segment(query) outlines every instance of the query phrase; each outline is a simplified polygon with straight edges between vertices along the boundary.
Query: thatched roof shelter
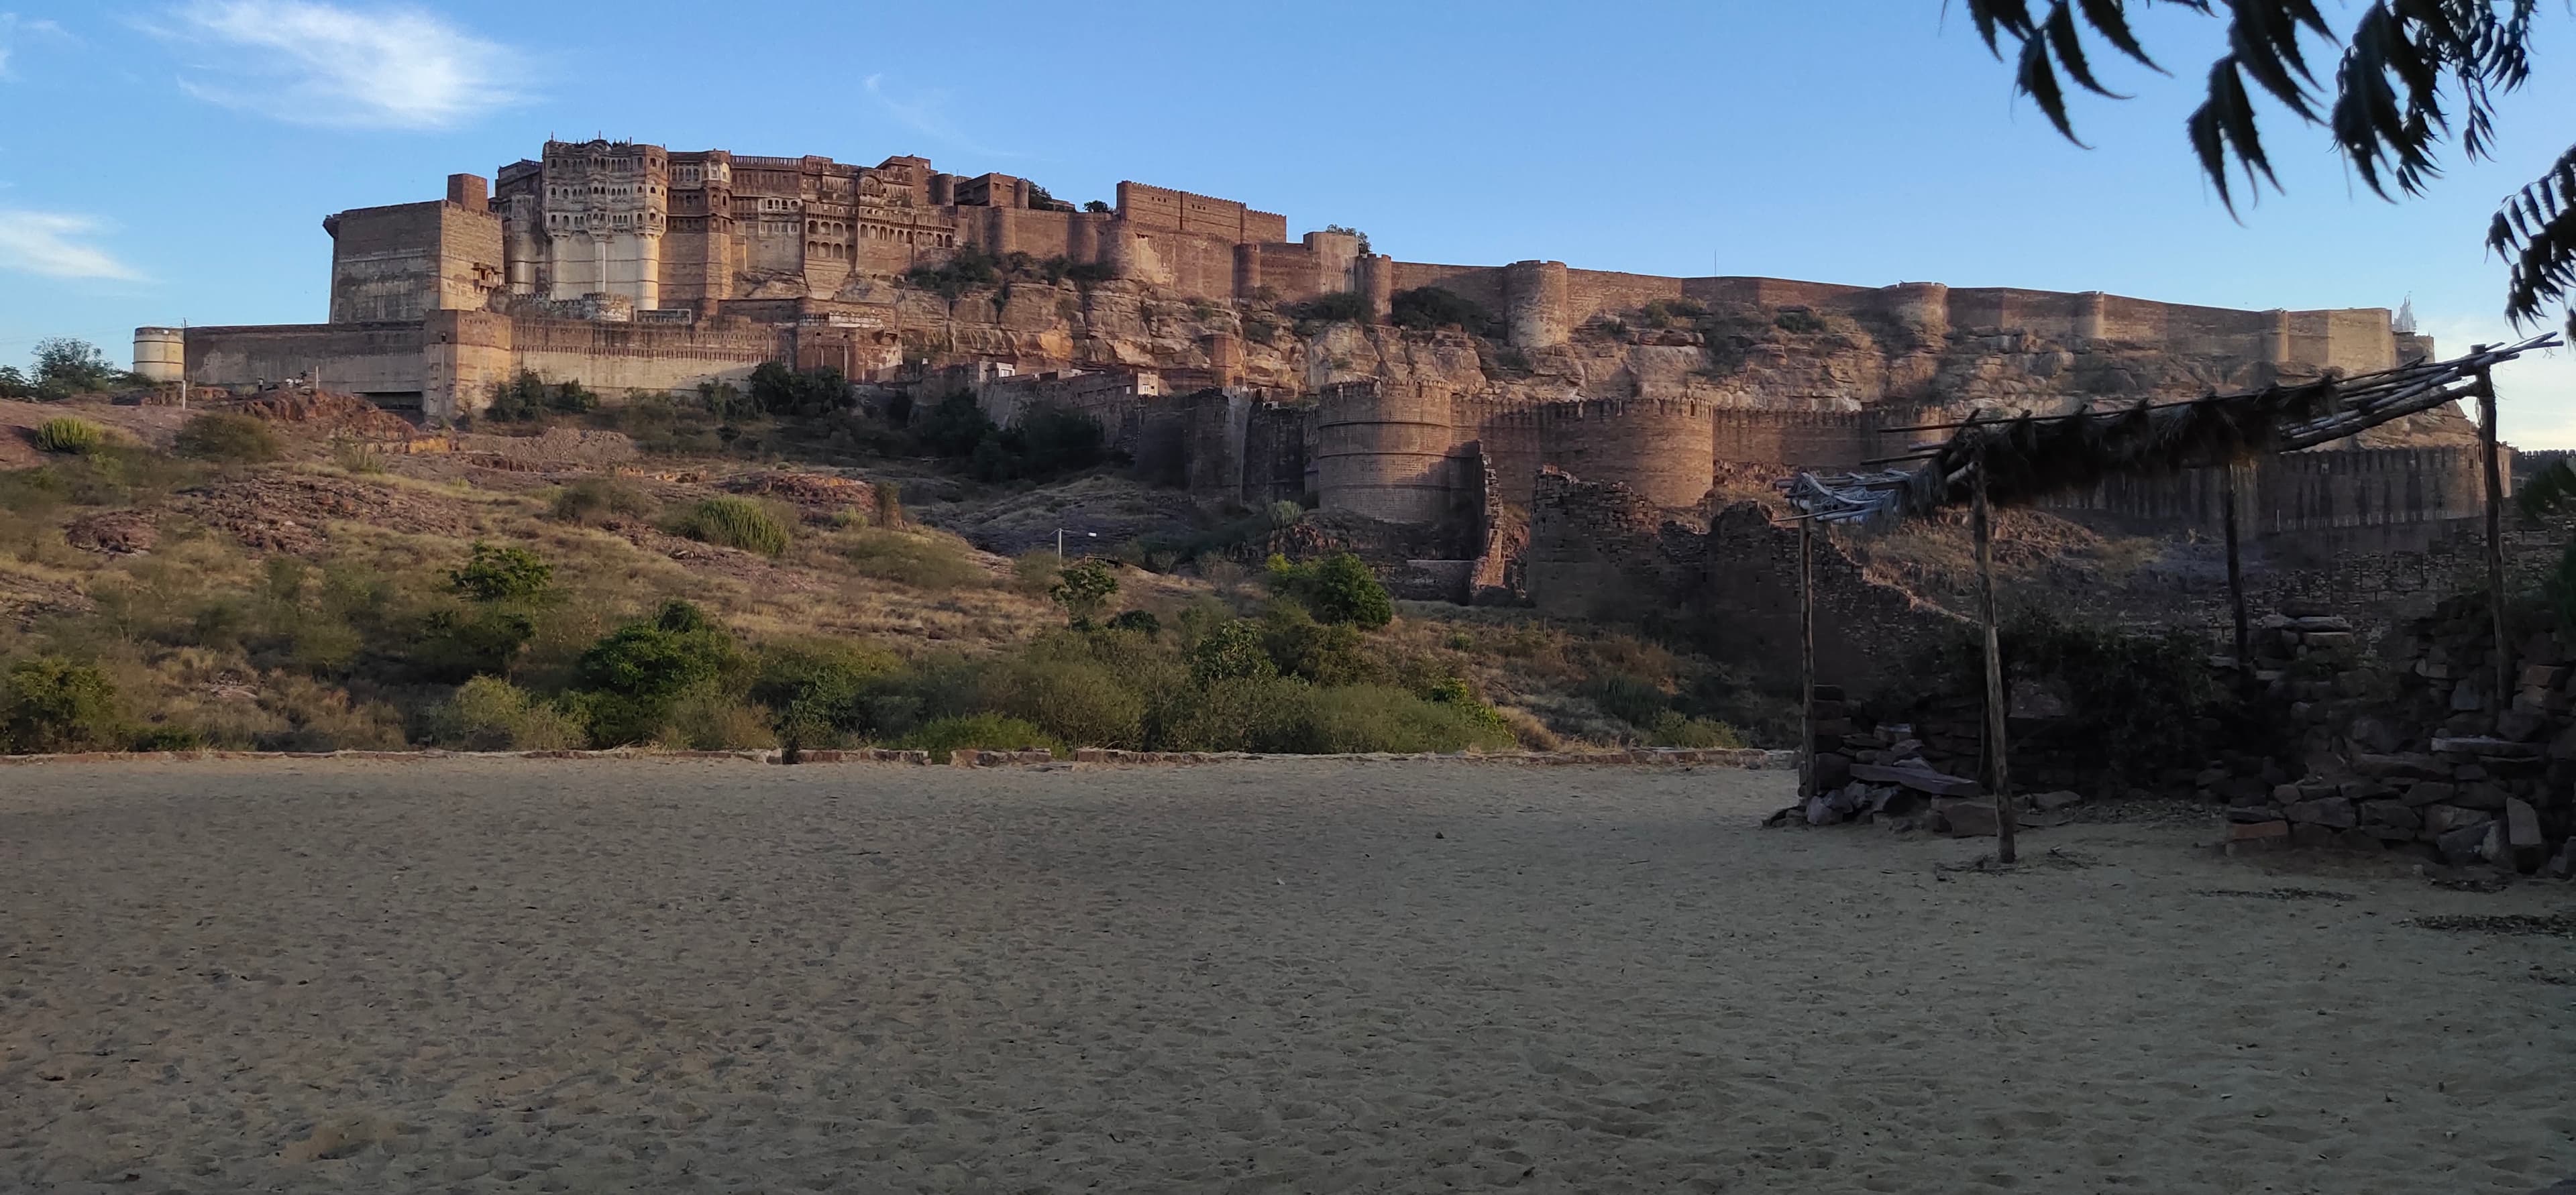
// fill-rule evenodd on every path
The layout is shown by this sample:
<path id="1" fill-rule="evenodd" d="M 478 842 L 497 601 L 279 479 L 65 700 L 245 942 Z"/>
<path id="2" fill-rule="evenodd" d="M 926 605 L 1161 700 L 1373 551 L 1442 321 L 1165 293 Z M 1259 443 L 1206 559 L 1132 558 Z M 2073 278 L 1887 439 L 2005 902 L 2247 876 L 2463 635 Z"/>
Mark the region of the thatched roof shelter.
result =
<path id="1" fill-rule="evenodd" d="M 1825 522 L 1903 519 L 1969 501 L 1976 465 L 1983 462 L 1988 501 L 2009 507 L 2092 487 L 2111 475 L 2172 474 L 2188 468 L 2224 465 L 2325 443 L 2475 394 L 2483 372 L 2520 354 L 2560 343 L 2550 334 L 2513 345 L 2361 375 L 2339 376 L 2163 404 L 2052 416 L 1980 417 L 1957 423 L 1898 430 L 1952 431 L 1948 439 L 1879 463 L 1913 467 L 1845 474 L 1801 474 L 1778 483 L 1802 513 Z"/>

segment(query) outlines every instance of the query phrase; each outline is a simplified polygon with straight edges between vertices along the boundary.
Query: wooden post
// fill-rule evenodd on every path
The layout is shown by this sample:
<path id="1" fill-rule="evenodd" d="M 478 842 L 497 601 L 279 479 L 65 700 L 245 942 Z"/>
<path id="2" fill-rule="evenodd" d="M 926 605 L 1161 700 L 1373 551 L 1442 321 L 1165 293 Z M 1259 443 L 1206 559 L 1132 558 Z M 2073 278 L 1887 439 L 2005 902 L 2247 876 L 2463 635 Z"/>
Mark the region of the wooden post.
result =
<path id="1" fill-rule="evenodd" d="M 1973 468 L 1972 526 L 1980 585 L 1980 620 L 1983 631 L 1986 750 L 1990 771 L 1998 838 L 1997 861 L 2006 864 L 2014 863 L 2017 816 L 2010 797 L 2006 735 L 2008 704 L 2000 656 L 1986 464 L 1982 450 Z"/>
<path id="2" fill-rule="evenodd" d="M 2514 691 L 2513 648 L 2507 637 L 2504 568 L 2501 535 L 2503 492 L 2500 467 L 2497 404 L 2489 368 L 2482 366 L 2476 371 L 2480 422 L 2480 448 L 2485 490 L 2485 545 L 2494 651 L 2493 712 L 2499 715 L 2507 709 Z"/>
<path id="3" fill-rule="evenodd" d="M 1801 700 L 1802 718 L 1799 791 L 1802 798 L 1818 796 L 1816 749 L 1817 722 L 1815 693 L 1816 685 L 1814 639 L 1814 602 L 1812 572 L 1814 517 L 1810 515 L 1800 520 L 1798 551 L 1801 654 Z"/>
<path id="4" fill-rule="evenodd" d="M 2250 650 L 2250 627 L 2243 583 L 2239 539 L 2238 490 L 2240 465 L 2230 462 L 2222 472 L 2222 508 L 2228 579 L 2233 615 L 2233 647 L 2240 684 L 2250 682 L 2253 666 Z"/>

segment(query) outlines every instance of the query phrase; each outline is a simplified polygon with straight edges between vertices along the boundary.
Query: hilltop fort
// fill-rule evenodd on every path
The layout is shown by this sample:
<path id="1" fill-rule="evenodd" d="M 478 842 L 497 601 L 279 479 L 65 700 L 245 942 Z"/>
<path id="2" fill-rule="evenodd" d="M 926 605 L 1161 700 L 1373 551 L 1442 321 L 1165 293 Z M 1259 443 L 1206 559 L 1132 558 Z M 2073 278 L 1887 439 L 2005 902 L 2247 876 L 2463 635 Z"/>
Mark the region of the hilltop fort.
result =
<path id="1" fill-rule="evenodd" d="M 924 157 L 894 156 L 874 166 L 596 140 L 554 143 L 496 176 L 450 175 L 443 199 L 335 213 L 328 323 L 136 330 L 137 372 L 227 387 L 301 376 L 437 423 L 473 418 L 495 386 L 526 371 L 618 396 L 694 391 L 776 361 L 926 398 L 970 390 L 999 421 L 1039 401 L 1089 412 L 1148 477 L 1246 505 L 1288 499 L 1382 523 L 1443 591 L 1514 587 L 1546 471 L 1621 486 L 1649 511 L 1698 507 L 1715 486 L 1784 466 L 1849 467 L 1902 448 L 1906 427 L 1978 407 L 2039 408 L 2177 397 L 2330 370 L 2366 372 L 2430 354 L 2434 346 L 2379 308 L 2241 311 L 2078 293 L 1905 284 L 1874 288 L 1748 277 L 1665 277 L 1583 270 L 1541 259 L 1485 266 L 1400 262 L 1339 227 L 1289 238 L 1287 218 L 1239 202 L 1122 181 L 1114 203 L 1067 204 L 1025 178 L 942 174 Z M 2377 547 L 2422 544 L 2477 510 L 2474 452 L 2448 411 L 2374 441 L 2265 462 L 2249 485 L 2249 522 L 2263 534 Z M 2209 525 L 2216 508 L 2210 479 L 2189 477 L 2080 497 L 2067 505 L 2163 529 Z"/>

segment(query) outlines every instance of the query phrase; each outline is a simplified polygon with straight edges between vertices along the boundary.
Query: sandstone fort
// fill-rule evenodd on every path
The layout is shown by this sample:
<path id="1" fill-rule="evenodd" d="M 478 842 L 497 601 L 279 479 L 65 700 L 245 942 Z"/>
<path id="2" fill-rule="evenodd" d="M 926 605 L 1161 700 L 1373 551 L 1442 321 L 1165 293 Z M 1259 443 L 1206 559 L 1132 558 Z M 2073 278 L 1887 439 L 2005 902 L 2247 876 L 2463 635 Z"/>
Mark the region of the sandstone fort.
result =
<path id="1" fill-rule="evenodd" d="M 597 140 L 553 143 L 496 176 L 450 175 L 443 199 L 339 212 L 322 221 L 334 244 L 326 324 L 137 329 L 135 368 L 157 379 L 233 387 L 299 377 L 440 423 L 472 418 L 495 386 L 524 372 L 630 397 L 740 380 L 764 361 L 838 370 L 863 386 L 930 399 L 967 390 L 1000 422 L 1036 402 L 1090 413 L 1146 475 L 1208 498 L 1254 504 L 1289 499 L 1372 521 L 1429 593 L 1524 592 L 1552 559 L 1587 561 L 1583 543 L 1531 543 L 1581 530 L 1560 507 L 1571 483 L 1614 486 L 1641 515 L 1702 505 L 1713 489 L 1789 467 L 1852 467 L 1903 448 L 1912 426 L 1980 407 L 2044 408 L 2176 398 L 2329 371 L 2367 372 L 2431 354 L 2433 345 L 2383 308 L 2248 311 L 2177 305 L 2102 294 L 1956 288 L 1922 281 L 1875 288 L 1748 277 L 1664 277 L 1574 269 L 1553 260 L 1457 266 L 1397 260 L 1338 227 L 1290 239 L 1287 218 L 1239 202 L 1122 181 L 1114 203 L 1075 208 L 1021 177 L 951 175 L 908 155 L 870 166 Z M 2256 533 L 2324 550 L 2424 547 L 2478 509 L 2474 436 L 2447 410 L 2358 442 L 2264 462 L 2248 491 Z M 2159 530 L 2208 527 L 2216 513 L 2208 478 L 2189 477 L 2086 495 L 2067 504 Z M 962 260 L 991 264 L 962 285 L 940 271 Z"/>

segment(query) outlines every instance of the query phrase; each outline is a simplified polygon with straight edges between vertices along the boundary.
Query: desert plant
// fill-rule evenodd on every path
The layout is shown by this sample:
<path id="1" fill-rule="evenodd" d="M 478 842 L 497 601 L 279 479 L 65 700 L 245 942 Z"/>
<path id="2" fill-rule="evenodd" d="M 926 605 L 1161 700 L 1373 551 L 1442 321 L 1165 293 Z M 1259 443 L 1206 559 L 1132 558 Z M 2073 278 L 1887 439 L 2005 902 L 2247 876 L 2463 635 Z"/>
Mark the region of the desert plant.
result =
<path id="1" fill-rule="evenodd" d="M 114 685 L 100 669 L 58 657 L 40 657 L 16 662 L 0 680 L 0 753 L 40 753 L 104 749 L 126 740 L 122 704 Z"/>
<path id="2" fill-rule="evenodd" d="M 451 587 L 457 592 L 477 602 L 494 602 L 535 598 L 545 592 L 551 583 L 553 570 L 551 565 L 529 550 L 512 545 L 494 545 L 477 539 L 471 546 L 467 564 L 449 573 Z"/>
<path id="3" fill-rule="evenodd" d="M 1255 679 L 1276 676 L 1277 669 L 1264 644 L 1260 628 L 1249 620 L 1227 619 L 1208 628 L 1189 652 L 1189 665 L 1193 678 L 1202 684 L 1231 679 Z"/>
<path id="4" fill-rule="evenodd" d="M 634 486 L 613 478 L 593 477 L 578 480 L 567 486 L 556 496 L 551 509 L 552 517 L 559 521 L 581 524 L 597 524 L 616 517 L 641 518 L 650 516 L 658 508 L 651 496 Z"/>
<path id="5" fill-rule="evenodd" d="M 1447 327 L 1453 327 L 1475 335 L 1489 337 L 1501 335 L 1502 326 L 1484 307 L 1449 290 L 1433 286 L 1396 292 L 1391 299 L 1390 322 L 1400 327 L 1424 331 Z"/>
<path id="6" fill-rule="evenodd" d="M 783 553 L 791 540 L 787 524 L 761 503 L 737 496 L 718 496 L 701 501 L 683 516 L 676 528 L 679 534 L 704 542 L 775 556 Z"/>
<path id="7" fill-rule="evenodd" d="M 91 453 L 102 447 L 106 441 L 105 430 L 93 423 L 73 417 L 56 417 L 45 420 L 35 429 L 34 438 L 35 447 L 42 452 L 71 455 Z"/>
<path id="8" fill-rule="evenodd" d="M 1367 296 L 1353 292 L 1335 292 L 1310 299 L 1296 305 L 1290 311 L 1291 316 L 1302 323 L 1367 322 L 1372 314 Z"/>
<path id="9" fill-rule="evenodd" d="M 408 658 L 412 671 L 425 680 L 458 684 L 479 675 L 503 675 L 537 633 L 534 621 L 525 613 L 511 608 L 488 606 L 468 609 L 435 609 L 422 616 L 410 639 Z"/>
<path id="10" fill-rule="evenodd" d="M 879 526 L 889 529 L 900 529 L 906 525 L 905 509 L 902 500 L 900 482 L 882 480 L 870 483 L 876 504 L 876 521 Z"/>
<path id="11" fill-rule="evenodd" d="M 1110 619 L 1106 625 L 1111 630 L 1132 632 L 1150 638 L 1158 635 L 1161 629 L 1161 620 L 1149 610 L 1131 609 L 1122 612 Z"/>
<path id="12" fill-rule="evenodd" d="M 1381 660 L 1368 652 L 1362 634 L 1350 623 L 1322 623 L 1294 602 L 1274 602 L 1262 621 L 1262 645 L 1280 675 L 1297 677 L 1321 686 L 1338 686 L 1377 680 L 1382 674 Z"/>
<path id="13" fill-rule="evenodd" d="M 1273 555 L 1266 564 L 1267 578 L 1274 590 L 1306 606 L 1316 620 L 1330 624 L 1347 623 L 1369 628 L 1383 627 L 1393 620 L 1392 599 L 1363 560 L 1346 551 L 1309 564 L 1291 564 L 1283 556 Z"/>
<path id="14" fill-rule="evenodd" d="M 1118 588 L 1116 576 L 1109 563 L 1097 560 L 1083 560 L 1060 569 L 1057 578 L 1048 591 L 1050 599 L 1066 611 L 1070 622 L 1077 626 L 1087 626 L 1105 607 Z"/>
<path id="15" fill-rule="evenodd" d="M 872 529 L 852 532 L 843 551 L 856 573 L 922 590 L 945 590 L 986 581 L 988 575 L 971 557 L 964 543 L 936 533 Z"/>
<path id="16" fill-rule="evenodd" d="M 593 645 L 575 663 L 575 677 L 592 725 L 593 742 L 609 746 L 647 740 L 661 730 L 663 717 L 685 690 L 717 678 L 740 659 L 731 638 L 689 602 L 674 600 L 665 603 L 652 620 L 625 624 Z"/>
<path id="17" fill-rule="evenodd" d="M 175 436 L 175 448 L 181 455 L 204 460 L 229 463 L 258 463 L 275 459 L 283 452 L 279 439 L 266 423 L 254 417 L 230 412 L 207 412 L 191 418 Z"/>
<path id="18" fill-rule="evenodd" d="M 476 751 L 527 750 L 557 750 L 581 746 L 586 734 L 575 717 L 497 677 L 478 677 L 468 681 L 430 715 L 429 740 L 443 746 Z"/>

